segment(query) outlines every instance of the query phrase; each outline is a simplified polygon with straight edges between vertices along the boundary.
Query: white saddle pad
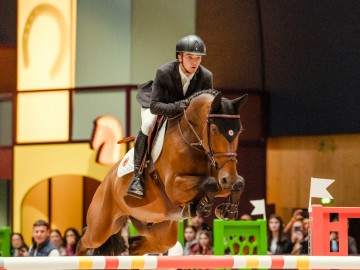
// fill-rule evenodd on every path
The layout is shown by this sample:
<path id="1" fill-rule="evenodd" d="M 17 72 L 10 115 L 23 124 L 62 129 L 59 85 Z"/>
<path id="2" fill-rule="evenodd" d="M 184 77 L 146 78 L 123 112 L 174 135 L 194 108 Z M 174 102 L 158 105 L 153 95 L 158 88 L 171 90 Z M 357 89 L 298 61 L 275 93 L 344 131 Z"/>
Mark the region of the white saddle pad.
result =
<path id="1" fill-rule="evenodd" d="M 134 171 L 134 148 L 131 148 L 126 154 L 121 161 L 118 168 L 117 173 L 118 177 L 121 177 L 125 175 Z M 155 138 L 151 153 L 151 158 L 152 156 L 153 163 L 155 163 L 161 153 L 163 145 L 166 128 L 167 121 L 165 121 Z"/>

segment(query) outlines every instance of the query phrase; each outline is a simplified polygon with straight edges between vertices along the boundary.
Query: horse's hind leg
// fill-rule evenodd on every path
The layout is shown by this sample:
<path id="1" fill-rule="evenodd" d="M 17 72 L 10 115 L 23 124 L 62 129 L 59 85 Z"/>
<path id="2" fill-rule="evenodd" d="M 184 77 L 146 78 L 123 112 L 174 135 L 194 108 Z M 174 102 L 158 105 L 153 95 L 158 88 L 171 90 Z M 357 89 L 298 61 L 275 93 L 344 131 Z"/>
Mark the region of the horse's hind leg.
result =
<path id="1" fill-rule="evenodd" d="M 173 221 L 167 220 L 149 225 L 133 218 L 131 218 L 133 224 L 139 234 L 130 244 L 130 248 L 129 251 L 130 255 L 158 254 L 165 252 L 176 244 L 177 239 L 178 221 Z"/>
<path id="2" fill-rule="evenodd" d="M 79 256 L 83 256 L 87 255 L 88 248 L 85 247 L 82 243 L 82 239 L 81 237 L 77 244 L 76 249 L 76 255 Z M 86 228 L 84 228 L 83 233 L 85 232 Z"/>
<path id="3" fill-rule="evenodd" d="M 103 183 L 99 187 L 95 193 L 87 214 L 87 228 L 80 241 L 77 251 L 79 255 L 86 253 L 86 249 L 97 248 L 106 242 L 111 235 L 116 234 L 127 221 L 127 216 L 123 215 L 122 214 L 112 194 L 112 184 L 109 178 L 112 174 L 108 174 Z"/>

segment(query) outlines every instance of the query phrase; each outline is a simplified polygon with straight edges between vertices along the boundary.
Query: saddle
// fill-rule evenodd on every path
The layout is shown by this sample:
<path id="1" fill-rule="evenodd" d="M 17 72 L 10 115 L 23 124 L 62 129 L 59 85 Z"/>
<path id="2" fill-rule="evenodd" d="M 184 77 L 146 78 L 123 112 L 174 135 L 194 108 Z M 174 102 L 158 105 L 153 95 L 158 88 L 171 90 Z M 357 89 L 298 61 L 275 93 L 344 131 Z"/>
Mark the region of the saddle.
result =
<path id="1" fill-rule="evenodd" d="M 164 136 L 165 132 L 165 128 L 164 123 L 165 125 L 167 117 L 161 116 L 157 116 L 157 118 L 154 125 L 149 132 L 146 152 L 145 153 L 141 165 L 140 171 L 142 172 L 146 169 L 152 172 L 154 171 L 154 167 L 153 163 L 157 160 L 161 152 L 162 146 L 162 140 L 161 140 Z M 118 176 L 120 177 L 124 175 L 134 171 L 134 148 L 131 148 L 121 160 L 118 169 Z M 127 137 L 117 142 L 119 144 L 124 143 L 128 143 L 135 140 L 135 137 Z"/>
<path id="2" fill-rule="evenodd" d="M 155 141 L 155 139 L 158 133 L 161 129 L 163 125 L 166 121 L 166 117 L 162 115 L 158 115 L 157 114 L 155 123 L 153 126 L 150 130 L 148 136 L 148 140 L 147 149 L 142 162 L 142 164 L 140 170 L 142 173 L 144 169 L 148 168 L 148 171 L 151 178 L 157 182 L 161 183 L 159 176 L 154 166 L 153 161 L 151 154 Z"/>

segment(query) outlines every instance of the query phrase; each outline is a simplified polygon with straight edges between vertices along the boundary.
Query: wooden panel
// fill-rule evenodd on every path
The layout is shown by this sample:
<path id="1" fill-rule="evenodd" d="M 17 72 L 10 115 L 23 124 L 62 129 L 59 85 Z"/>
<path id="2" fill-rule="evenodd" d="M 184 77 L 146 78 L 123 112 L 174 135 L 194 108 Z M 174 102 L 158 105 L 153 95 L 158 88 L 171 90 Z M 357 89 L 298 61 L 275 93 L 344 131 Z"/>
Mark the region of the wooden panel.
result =
<path id="1" fill-rule="evenodd" d="M 0 93 L 11 92 L 15 92 L 16 88 L 16 47 L 14 46 L 0 46 L 0 63 L 1 61 L 0 70 Z"/>
<path id="2" fill-rule="evenodd" d="M 329 135 L 327 136 L 287 137 L 273 138 L 269 138 L 267 148 L 267 193 L 268 203 L 274 203 L 276 206 L 276 212 L 284 216 L 288 216 L 291 212 L 293 208 L 307 208 L 309 201 L 310 183 L 311 177 L 334 179 L 336 180 L 328 189 L 334 198 L 334 206 L 345 206 L 343 207 L 360 206 L 360 199 L 356 191 L 360 189 L 360 183 L 359 179 L 360 171 L 360 135 Z M 317 199 L 313 199 L 313 203 L 318 203 Z"/>
<path id="3" fill-rule="evenodd" d="M 0 148 L 0 155 L 1 159 L 0 166 L 0 177 L 1 179 L 12 180 L 13 172 L 13 149 L 9 147 L 10 148 Z"/>

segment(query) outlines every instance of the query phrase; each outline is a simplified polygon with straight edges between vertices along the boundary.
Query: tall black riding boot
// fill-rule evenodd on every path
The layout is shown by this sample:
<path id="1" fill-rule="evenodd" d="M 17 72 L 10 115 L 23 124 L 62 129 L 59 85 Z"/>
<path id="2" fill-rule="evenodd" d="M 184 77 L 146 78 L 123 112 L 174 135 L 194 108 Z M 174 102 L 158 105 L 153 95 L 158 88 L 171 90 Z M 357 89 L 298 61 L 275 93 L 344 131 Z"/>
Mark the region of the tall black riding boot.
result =
<path id="1" fill-rule="evenodd" d="M 145 180 L 143 175 L 140 171 L 141 165 L 142 162 L 147 149 L 147 142 L 148 136 L 144 135 L 141 130 L 140 131 L 136 139 L 134 149 L 134 177 L 128 189 L 127 193 L 138 198 L 143 198 L 145 195 L 145 187 L 144 189 Z"/>

